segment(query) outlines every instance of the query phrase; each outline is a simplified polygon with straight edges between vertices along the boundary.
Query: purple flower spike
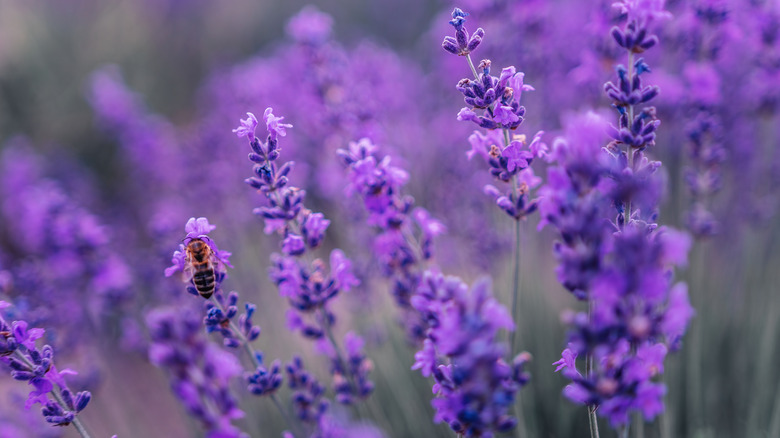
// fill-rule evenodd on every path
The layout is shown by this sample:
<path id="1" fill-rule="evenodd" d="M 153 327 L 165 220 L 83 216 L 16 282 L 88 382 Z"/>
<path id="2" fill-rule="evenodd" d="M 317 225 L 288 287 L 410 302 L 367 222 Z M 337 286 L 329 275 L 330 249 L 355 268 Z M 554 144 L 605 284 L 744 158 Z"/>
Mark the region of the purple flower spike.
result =
<path id="1" fill-rule="evenodd" d="M 673 285 L 673 268 L 686 265 L 690 239 L 686 234 L 660 227 L 655 223 L 659 199 L 658 162 L 651 161 L 646 154 L 654 144 L 659 123 L 654 107 L 641 107 L 659 94 L 656 86 L 642 86 L 642 76 L 651 70 L 643 58 L 635 59 L 635 55 L 649 49 L 658 39 L 649 33 L 649 23 L 669 15 L 663 9 L 663 0 L 626 0 L 616 4 L 627 15 L 628 23 L 611 31 L 615 41 L 626 50 L 630 67 L 617 66 L 617 80 L 604 86 L 618 113 L 618 124 L 606 130 L 614 141 L 604 142 L 604 123 L 593 113 L 567 123 L 566 138 L 556 140 L 550 159 L 557 165 L 549 169 L 547 185 L 542 191 L 542 223 L 554 226 L 561 235 L 553 247 L 558 264 L 557 272 L 560 282 L 579 299 L 588 301 L 589 312 L 567 312 L 563 319 L 569 325 L 568 346 L 554 365 L 571 382 L 562 393 L 573 402 L 588 405 L 590 413 L 606 417 L 614 428 L 626 427 L 632 412 L 640 412 L 648 422 L 663 412 L 666 387 L 659 382 L 667 353 L 679 348 L 682 336 L 693 313 L 684 284 Z"/>
<path id="2" fill-rule="evenodd" d="M 75 397 L 65 382 L 65 376 L 77 374 L 71 369 L 58 370 L 54 362 L 54 349 L 48 345 L 38 348 L 34 343 L 44 335 L 44 330 L 39 328 L 29 328 L 28 322 L 23 320 L 13 321 L 10 325 L 0 314 L 0 363 L 9 370 L 12 378 L 19 381 L 26 381 L 31 388 L 24 406 L 28 410 L 35 404 L 41 404 L 43 417 L 51 425 L 66 426 L 77 421 L 77 415 L 87 407 L 92 395 L 87 391 L 78 392 Z M 9 303 L 0 300 L 0 310 L 10 307 Z"/>
<path id="3" fill-rule="evenodd" d="M 513 359 L 512 365 L 507 364 L 502 358 L 507 347 L 497 339 L 499 329 L 514 330 L 514 324 L 506 309 L 492 297 L 489 281 L 479 280 L 471 290 L 458 278 L 442 276 L 428 271 L 414 300 L 415 307 L 423 314 L 430 325 L 423 347 L 415 356 L 416 361 L 412 369 L 419 369 L 424 376 L 433 376 L 435 380 L 433 391 L 437 396 L 431 403 L 436 411 L 435 422 L 446 422 L 454 432 L 468 436 L 491 436 L 493 432 L 503 432 L 513 428 L 517 421 L 508 414 L 516 393 L 529 379 L 525 366 L 530 358 L 529 353 L 522 353 Z"/>

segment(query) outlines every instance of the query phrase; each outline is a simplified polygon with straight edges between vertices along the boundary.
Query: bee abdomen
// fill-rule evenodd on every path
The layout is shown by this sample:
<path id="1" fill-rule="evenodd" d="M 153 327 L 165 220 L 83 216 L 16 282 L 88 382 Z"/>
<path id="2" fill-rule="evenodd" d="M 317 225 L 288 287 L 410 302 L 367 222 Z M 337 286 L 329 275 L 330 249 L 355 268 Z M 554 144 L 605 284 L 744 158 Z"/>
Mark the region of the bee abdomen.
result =
<path id="1" fill-rule="evenodd" d="M 192 280 L 199 294 L 204 298 L 208 299 L 213 293 L 215 289 L 215 277 L 213 269 L 208 269 L 202 271 L 196 272 L 193 276 Z"/>

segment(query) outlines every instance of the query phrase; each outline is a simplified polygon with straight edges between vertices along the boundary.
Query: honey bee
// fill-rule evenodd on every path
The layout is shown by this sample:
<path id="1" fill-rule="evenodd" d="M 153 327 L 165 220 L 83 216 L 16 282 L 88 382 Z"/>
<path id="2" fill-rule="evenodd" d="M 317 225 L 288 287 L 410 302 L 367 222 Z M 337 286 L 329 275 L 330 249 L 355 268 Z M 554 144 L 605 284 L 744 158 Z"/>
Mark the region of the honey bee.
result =
<path id="1" fill-rule="evenodd" d="M 199 238 L 194 238 L 186 245 L 186 256 L 185 260 L 186 266 L 186 270 L 192 273 L 191 279 L 196 289 L 201 296 L 206 299 L 210 298 L 215 290 L 215 272 L 213 260 L 214 253 L 211 248 L 206 242 Z"/>

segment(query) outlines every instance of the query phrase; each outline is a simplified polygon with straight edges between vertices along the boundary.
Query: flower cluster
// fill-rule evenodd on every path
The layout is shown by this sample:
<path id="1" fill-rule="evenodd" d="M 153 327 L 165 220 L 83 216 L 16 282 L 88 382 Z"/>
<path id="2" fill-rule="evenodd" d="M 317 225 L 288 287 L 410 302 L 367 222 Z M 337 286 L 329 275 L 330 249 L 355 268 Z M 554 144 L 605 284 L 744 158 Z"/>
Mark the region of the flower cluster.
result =
<path id="1" fill-rule="evenodd" d="M 9 368 L 11 377 L 16 380 L 26 382 L 32 387 L 24 407 L 28 409 L 37 403 L 41 404 L 43 417 L 50 425 L 65 426 L 72 424 L 81 431 L 84 427 L 77 421 L 77 415 L 85 409 L 91 399 L 90 391 L 82 391 L 74 394 L 65 383 L 65 376 L 77 374 L 71 369 L 58 370 L 54 363 L 54 349 L 48 344 L 39 349 L 35 342 L 44 336 L 44 328 L 28 328 L 28 322 L 20 319 L 9 324 L 0 314 L 0 362 Z M 9 307 L 9 303 L 0 300 L 0 311 Z"/>
<path id="2" fill-rule="evenodd" d="M 435 237 L 446 232 L 446 227 L 423 208 L 414 208 L 414 198 L 402 194 L 402 189 L 408 180 L 408 174 L 404 169 L 392 165 L 390 155 L 381 156 L 378 147 L 365 138 L 357 142 L 350 142 L 348 150 L 342 149 L 337 151 L 339 159 L 346 168 L 348 178 L 347 193 L 361 196 L 368 215 L 367 223 L 375 227 L 377 235 L 374 239 L 374 251 L 386 276 L 392 278 L 392 293 L 396 303 L 401 310 L 402 323 L 411 342 L 420 343 L 424 338 L 425 324 L 411 304 L 411 299 L 417 288 L 425 265 L 434 257 L 433 244 Z"/>
<path id="3" fill-rule="evenodd" d="M 193 315 L 170 308 L 157 308 L 147 315 L 147 324 L 152 342 L 149 351 L 149 359 L 154 365 L 168 370 L 172 390 L 190 414 L 201 422 L 209 437 L 239 438 L 248 436 L 230 423 L 235 419 L 243 417 L 243 413 L 239 408 L 236 400 L 230 389 L 230 381 L 241 375 L 242 367 L 234 355 L 215 346 L 207 341 L 202 333 L 201 324 Z"/>
<path id="4" fill-rule="evenodd" d="M 364 398 L 371 393 L 373 386 L 367 379 L 367 371 L 360 367 L 354 369 L 344 364 L 340 349 L 331 332 L 336 319 L 335 314 L 328 309 L 328 303 L 342 291 L 346 292 L 360 283 L 352 273 L 352 263 L 340 249 L 333 249 L 330 254 L 330 266 L 328 270 L 320 258 L 309 261 L 304 258 L 321 244 L 330 222 L 322 213 L 315 213 L 304 206 L 305 191 L 288 184 L 288 174 L 294 165 L 291 161 L 278 165 L 280 150 L 278 141 L 292 125 L 281 123 L 284 118 L 275 116 L 268 107 L 263 116 L 268 134 L 264 142 L 254 135 L 258 122 L 252 113 L 233 131 L 240 137 L 247 137 L 252 151 L 248 159 L 254 163 L 254 176 L 245 181 L 266 198 L 268 205 L 254 209 L 254 213 L 264 219 L 266 234 L 277 233 L 282 235 L 281 254 L 273 254 L 270 277 L 278 289 L 281 296 L 287 298 L 291 307 L 287 312 L 288 328 L 310 339 L 327 339 L 339 363 L 333 367 L 334 383 L 339 393 L 338 401 L 350 403 L 353 397 Z M 345 388 L 340 377 L 345 377 L 349 383 Z"/>
<path id="5" fill-rule="evenodd" d="M 678 349 L 693 310 L 688 301 L 686 285 L 673 284 L 673 268 L 685 265 L 690 241 L 688 235 L 639 219 L 640 211 L 657 209 L 657 170 L 661 163 L 649 160 L 642 151 L 655 142 L 655 108 L 646 108 L 634 117 L 635 105 L 648 101 L 658 93 L 657 88 L 642 87 L 639 75 L 650 70 L 642 59 L 632 62 L 637 46 L 625 42 L 640 40 L 648 35 L 647 25 L 653 17 L 666 15 L 658 10 L 640 10 L 637 2 L 626 1 L 620 5 L 630 20 L 628 27 L 612 33 L 620 46 L 629 49 L 629 69 L 618 66 L 618 85 L 608 83 L 606 89 L 619 113 L 619 126 L 605 129 L 605 124 L 595 113 L 576 119 L 567 128 L 567 138 L 556 141 L 553 156 L 558 165 L 550 169 L 542 207 L 543 221 L 557 227 L 561 240 L 555 244 L 559 281 L 580 299 L 588 300 L 588 312 L 566 313 L 563 318 L 570 327 L 568 347 L 555 364 L 572 381 L 563 392 L 570 400 L 590 406 L 588 411 L 607 417 L 614 428 L 625 427 L 630 420 L 629 412 L 640 411 L 648 421 L 663 411 L 666 388 L 659 380 L 667 351 Z M 600 152 L 605 131 L 614 139 Z M 619 216 L 613 222 L 607 212 L 611 203 Z M 585 358 L 585 370 L 578 369 L 577 358 Z"/>
<path id="6" fill-rule="evenodd" d="M 345 335 L 344 344 L 347 358 L 343 361 L 338 357 L 336 351 L 329 349 L 328 354 L 331 358 L 331 373 L 334 377 L 334 389 L 336 393 L 336 399 L 343 404 L 352 404 L 355 397 L 360 398 L 366 398 L 373 392 L 374 386 L 373 382 L 369 380 L 369 375 L 373 368 L 373 362 L 363 353 L 364 340 L 353 332 L 349 332 Z M 355 392 L 352 388 L 353 384 L 356 388 Z M 348 381 L 352 378 L 353 382 Z"/>
<path id="7" fill-rule="evenodd" d="M 102 328 L 108 325 L 111 317 L 124 316 L 133 298 L 132 273 L 122 254 L 112 240 L 113 229 L 98 216 L 84 207 L 78 194 L 64 184 L 49 177 L 43 161 L 22 139 L 4 149 L 0 161 L 0 212 L 5 240 L 2 244 L 11 256 L 6 267 L 15 280 L 5 290 L 19 308 L 26 309 L 24 316 L 30 323 L 47 327 L 50 339 L 56 340 L 57 345 L 70 352 L 77 346 L 87 346 L 83 325 L 86 320 Z"/>
<path id="8" fill-rule="evenodd" d="M 436 411 L 435 422 L 445 421 L 454 432 L 469 437 L 491 437 L 496 432 L 505 432 L 515 427 L 517 420 L 508 414 L 515 400 L 515 393 L 530 379 L 523 367 L 530 358 L 528 353 L 519 354 L 510 366 L 503 359 L 507 352 L 507 346 L 497 339 L 500 330 L 514 330 L 514 323 L 508 312 L 492 295 L 489 281 L 479 280 L 471 289 L 457 277 L 445 277 L 438 273 L 427 271 L 413 300 L 414 306 L 424 315 L 429 325 L 423 347 L 415 356 L 416 361 L 413 367 L 426 377 L 434 376 L 433 392 L 438 396 L 431 402 Z"/>
<path id="9" fill-rule="evenodd" d="M 490 436 L 494 433 L 514 428 L 516 420 L 508 415 L 516 392 L 529 378 L 522 368 L 529 357 L 527 353 L 520 354 L 512 365 L 505 364 L 506 346 L 496 339 L 500 329 L 514 330 L 514 324 L 506 309 L 492 297 L 488 282 L 479 282 L 471 291 L 459 278 L 443 276 L 424 267 L 431 257 L 430 247 L 434 237 L 445 231 L 443 225 L 420 208 L 409 214 L 414 202 L 411 198 L 402 196 L 401 189 L 406 180 L 406 171 L 390 165 L 390 156 L 379 158 L 376 147 L 366 138 L 337 153 L 348 171 L 348 192 L 361 195 L 369 215 L 368 223 L 377 227 L 379 234 L 375 240 L 376 252 L 388 275 L 394 277 L 393 289 L 397 304 L 402 309 L 407 330 L 422 346 L 415 356 L 416 361 L 412 369 L 420 369 L 424 377 L 435 377 L 434 393 L 438 395 L 431 403 L 437 411 L 435 422 L 445 421 L 455 432 L 469 436 Z M 414 235 L 412 218 L 420 230 L 420 238 Z"/>
<path id="10" fill-rule="evenodd" d="M 685 169 L 684 178 L 690 192 L 692 204 L 686 216 L 686 225 L 693 235 L 700 238 L 715 235 L 718 230 L 718 222 L 710 210 L 712 199 L 722 186 L 721 164 L 726 160 L 726 153 L 724 145 L 724 128 L 721 115 L 717 110 L 723 100 L 721 72 L 716 67 L 731 20 L 726 5 L 715 2 L 702 2 L 691 6 L 695 20 L 690 32 L 696 36 L 689 48 L 693 59 L 683 65 L 683 75 L 687 89 L 686 109 L 688 122 L 685 128 L 689 141 L 688 153 L 689 161 Z"/>
<path id="11" fill-rule="evenodd" d="M 642 412 L 646 420 L 650 420 L 663 411 L 664 384 L 654 380 L 663 373 L 663 362 L 668 350 L 679 349 L 682 336 L 693 313 L 687 297 L 687 287 L 682 283 L 671 286 L 670 269 L 684 263 L 690 240 L 679 232 L 663 229 L 648 236 L 645 231 L 633 227 L 616 234 L 607 264 L 591 283 L 591 313 L 570 314 L 566 317 L 572 328 L 569 337 L 569 346 L 556 364 L 572 382 L 563 393 L 573 401 L 597 407 L 600 414 L 608 418 L 614 427 L 626 424 L 629 420 L 629 411 L 636 410 Z M 594 366 L 589 372 L 581 373 L 576 369 L 575 358 L 592 355 Z"/>
<path id="12" fill-rule="evenodd" d="M 256 309 L 256 305 L 249 303 L 245 303 L 245 313 L 239 316 L 237 327 L 234 324 L 234 319 L 238 314 L 238 309 L 237 305 L 239 297 L 237 292 L 231 291 L 226 300 L 221 293 L 216 293 L 215 298 L 216 304 L 211 302 L 206 303 L 207 314 L 203 321 L 208 333 L 218 332 L 222 335 L 225 346 L 232 348 L 238 348 L 243 344 L 256 340 L 259 336 L 261 332 L 260 327 L 252 323 L 252 317 Z"/>
<path id="13" fill-rule="evenodd" d="M 606 138 L 607 122 L 596 113 L 590 112 L 585 115 L 571 118 L 566 125 L 565 136 L 554 141 L 551 158 L 554 165 L 549 168 L 545 186 L 539 191 L 543 200 L 540 204 L 541 226 L 552 225 L 561 237 L 554 245 L 554 254 L 558 264 L 556 271 L 560 283 L 578 299 L 585 301 L 588 297 L 588 289 L 593 277 L 600 272 L 610 232 L 614 230 L 608 221 L 610 203 L 609 196 L 611 181 L 606 178 L 613 166 L 612 160 L 601 151 Z"/>
<path id="14" fill-rule="evenodd" d="M 505 194 L 491 184 L 484 188 L 484 192 L 495 200 L 496 205 L 517 221 L 533 213 L 537 208 L 538 199 L 531 199 L 531 190 L 541 182 L 529 167 L 534 158 L 545 156 L 547 147 L 541 140 L 542 131 L 538 132 L 528 144 L 525 135 L 511 135 L 510 131 L 515 131 L 523 122 L 525 115 L 525 107 L 520 104 L 522 92 L 535 89 L 524 82 L 524 73 L 516 71 L 514 66 L 503 68 L 498 78 L 490 74 L 491 60 L 483 59 L 475 69 L 469 54 L 473 48 L 461 53 L 450 50 L 447 43 L 452 44 L 453 37 L 446 37 L 443 47 L 450 52 L 466 56 L 475 79 L 465 78 L 459 81 L 456 88 L 464 95 L 464 101 L 468 106 L 461 109 L 458 115 L 458 120 L 471 121 L 488 132 L 475 131 L 469 138 L 472 149 L 467 154 L 470 160 L 475 155 L 479 155 L 488 163 L 490 174 L 498 180 L 511 185 Z M 460 39 L 463 32 L 463 23 L 467 14 L 457 8 L 452 13 L 453 19 L 450 23 L 456 28 L 456 36 Z M 478 42 L 481 42 L 484 32 L 479 32 Z"/>
<path id="15" fill-rule="evenodd" d="M 325 388 L 321 383 L 304 368 L 301 358 L 296 356 L 290 363 L 286 364 L 285 369 L 287 376 L 288 386 L 293 392 L 291 397 L 296 416 L 298 419 L 307 424 L 317 424 L 322 416 L 328 409 L 329 405 L 328 400 L 324 398 Z"/>
<path id="16" fill-rule="evenodd" d="M 450 36 L 445 37 L 442 43 L 442 48 L 451 53 L 460 56 L 466 56 L 476 49 L 481 43 L 484 36 L 484 30 L 480 28 L 472 35 L 469 34 L 464 25 L 465 21 L 465 17 L 469 14 L 456 7 L 452 13 L 452 19 L 449 23 L 455 28 L 456 34 L 454 38 Z"/>
<path id="17" fill-rule="evenodd" d="M 281 387 L 283 380 L 281 373 L 281 364 L 279 360 L 272 361 L 269 369 L 263 365 L 263 359 L 260 354 L 257 358 L 259 363 L 256 368 L 254 373 L 250 373 L 245 376 L 248 382 L 248 388 L 249 392 L 255 395 L 266 395 L 275 393 Z"/>
<path id="18" fill-rule="evenodd" d="M 617 224 L 620 229 L 626 224 L 635 220 L 634 211 L 645 215 L 645 219 L 651 218 L 654 213 L 646 210 L 657 208 L 659 184 L 653 182 L 651 176 L 661 164 L 647 159 L 644 154 L 645 149 L 655 144 L 656 131 L 660 123 L 656 116 L 656 107 L 647 106 L 640 109 L 638 105 L 648 103 L 659 94 L 659 86 L 643 86 L 642 75 L 650 72 L 650 68 L 643 58 L 635 59 L 635 54 L 641 53 L 655 45 L 657 37 L 652 34 L 651 22 L 668 17 L 669 13 L 663 10 L 663 2 L 642 2 L 634 0 L 626 0 L 615 4 L 628 19 L 624 27 L 614 26 L 610 33 L 618 45 L 627 51 L 628 59 L 628 67 L 621 64 L 616 67 L 617 81 L 605 83 L 604 89 L 618 113 L 618 126 L 610 125 L 608 133 L 613 140 L 606 148 L 619 164 L 613 176 L 617 183 L 613 194 L 615 206 L 619 214 Z"/>

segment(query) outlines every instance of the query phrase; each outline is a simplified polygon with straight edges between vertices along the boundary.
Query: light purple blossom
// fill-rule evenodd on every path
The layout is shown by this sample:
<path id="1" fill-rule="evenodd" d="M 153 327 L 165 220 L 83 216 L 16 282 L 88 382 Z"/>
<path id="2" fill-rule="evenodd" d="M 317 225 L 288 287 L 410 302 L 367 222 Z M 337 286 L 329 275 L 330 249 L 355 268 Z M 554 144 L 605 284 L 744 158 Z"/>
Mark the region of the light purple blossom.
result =
<path id="1" fill-rule="evenodd" d="M 285 118 L 283 117 L 278 117 L 274 116 L 272 112 L 272 108 L 268 107 L 264 112 L 263 118 L 266 124 L 267 129 L 269 133 L 270 138 L 274 140 L 278 137 L 282 137 L 286 136 L 286 129 L 294 127 L 290 124 L 279 123 Z M 250 137 L 250 141 L 252 140 Z"/>
<path id="2" fill-rule="evenodd" d="M 240 126 L 232 130 L 239 138 L 245 136 L 250 140 L 248 141 L 253 141 L 255 137 L 255 131 L 258 124 L 258 121 L 252 112 L 247 112 L 247 119 L 240 119 Z"/>

